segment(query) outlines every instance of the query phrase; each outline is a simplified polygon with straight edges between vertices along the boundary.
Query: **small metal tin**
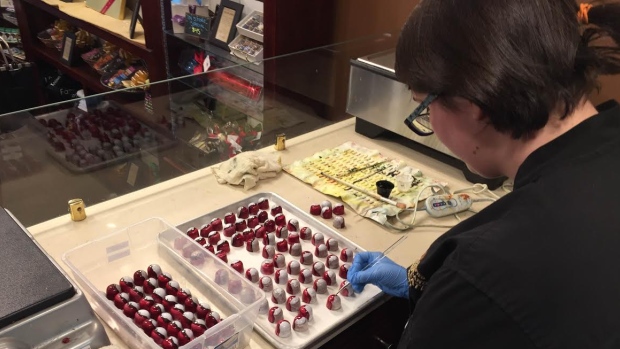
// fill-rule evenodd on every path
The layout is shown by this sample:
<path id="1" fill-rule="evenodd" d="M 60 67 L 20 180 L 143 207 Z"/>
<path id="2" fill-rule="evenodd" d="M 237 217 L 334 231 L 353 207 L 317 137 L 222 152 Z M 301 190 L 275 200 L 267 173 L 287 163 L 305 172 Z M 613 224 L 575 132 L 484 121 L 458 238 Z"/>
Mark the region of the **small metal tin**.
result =
<path id="1" fill-rule="evenodd" d="M 285 150 L 286 149 L 286 145 L 285 143 L 286 139 L 286 135 L 283 133 L 276 135 L 276 140 L 275 149 L 279 151 Z"/>
<path id="2" fill-rule="evenodd" d="M 83 200 L 78 198 L 79 199 L 73 199 L 68 201 L 69 208 L 69 212 L 72 220 L 75 221 L 81 221 L 85 219 L 86 217 L 85 204 Z"/>

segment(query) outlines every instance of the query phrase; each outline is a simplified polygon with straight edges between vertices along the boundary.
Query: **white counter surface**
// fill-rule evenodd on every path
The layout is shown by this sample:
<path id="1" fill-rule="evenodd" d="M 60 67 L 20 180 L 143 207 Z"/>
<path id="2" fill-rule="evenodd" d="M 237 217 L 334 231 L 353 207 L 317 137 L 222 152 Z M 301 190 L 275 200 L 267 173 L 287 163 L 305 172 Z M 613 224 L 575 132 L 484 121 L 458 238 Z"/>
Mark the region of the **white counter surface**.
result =
<path id="1" fill-rule="evenodd" d="M 338 201 L 315 190 L 310 186 L 283 172 L 276 178 L 259 182 L 258 186 L 247 192 L 241 188 L 218 184 L 210 169 L 206 168 L 106 202 L 86 207 L 88 218 L 81 222 L 72 222 L 68 214 L 28 228 L 44 249 L 72 276 L 61 258 L 65 251 L 89 241 L 151 217 L 160 217 L 176 225 L 258 192 L 275 192 L 302 209 L 326 199 Z M 307 157 L 320 150 L 337 146 L 347 141 L 352 141 L 369 148 L 377 149 L 386 156 L 403 160 L 413 167 L 420 168 L 425 175 L 447 182 L 453 190 L 472 186 L 464 178 L 461 171 L 395 143 L 369 139 L 354 132 L 354 119 L 350 119 L 287 141 L 287 150 L 280 152 L 283 165 Z M 369 220 L 353 214 L 349 208 L 345 217 L 347 228 L 340 230 L 342 234 L 368 250 L 384 250 L 399 238 L 403 233 L 389 230 Z M 391 259 L 404 266 L 408 266 L 420 257 L 434 240 L 447 229 L 433 228 L 421 228 L 407 232 L 410 236 L 390 254 Z M 272 348 L 257 332 L 254 332 L 249 348 Z M 126 347 L 107 327 L 112 343 L 121 347 Z M 424 214 L 419 214 L 419 222 L 431 223 L 431 219 Z M 451 217 L 437 222 L 441 224 L 452 224 L 457 222 Z M 276 152 L 271 146 L 262 151 Z"/>

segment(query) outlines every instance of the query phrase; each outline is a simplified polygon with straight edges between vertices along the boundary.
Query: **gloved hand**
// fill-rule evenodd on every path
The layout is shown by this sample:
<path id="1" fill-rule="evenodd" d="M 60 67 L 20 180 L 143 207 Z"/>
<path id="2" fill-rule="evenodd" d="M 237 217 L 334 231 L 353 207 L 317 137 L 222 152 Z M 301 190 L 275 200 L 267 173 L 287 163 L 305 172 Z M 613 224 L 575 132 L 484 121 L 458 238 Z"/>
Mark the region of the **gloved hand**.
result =
<path id="1" fill-rule="evenodd" d="M 409 288 L 406 269 L 386 257 L 380 260 L 365 270 L 361 270 L 369 264 L 372 264 L 384 255 L 380 252 L 360 252 L 355 255 L 353 263 L 347 274 L 347 279 L 351 284 L 354 291 L 360 293 L 366 284 L 370 283 L 375 285 L 387 294 L 403 298 L 408 298 L 409 294 Z"/>

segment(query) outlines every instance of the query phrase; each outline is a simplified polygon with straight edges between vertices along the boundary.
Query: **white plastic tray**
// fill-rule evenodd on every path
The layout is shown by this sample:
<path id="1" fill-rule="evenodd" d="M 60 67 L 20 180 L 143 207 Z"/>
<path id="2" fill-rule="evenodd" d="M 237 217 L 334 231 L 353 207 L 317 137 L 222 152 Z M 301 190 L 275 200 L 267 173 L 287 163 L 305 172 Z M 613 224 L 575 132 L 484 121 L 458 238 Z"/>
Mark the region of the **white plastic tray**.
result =
<path id="1" fill-rule="evenodd" d="M 337 285 L 328 286 L 327 294 L 317 294 L 317 302 L 311 304 L 314 313 L 307 332 L 293 332 L 291 336 L 287 338 L 278 337 L 275 333 L 275 324 L 268 322 L 266 314 L 259 314 L 257 320 L 255 329 L 264 337 L 275 346 L 279 348 L 306 348 L 318 346 L 348 327 L 358 318 L 378 303 L 383 294 L 378 288 L 372 285 L 366 286 L 363 292 L 352 297 L 340 296 L 342 303 L 342 309 L 336 311 L 328 310 L 326 306 L 326 302 L 328 295 L 336 293 L 343 279 L 338 276 L 338 269 L 336 269 Z M 320 232 L 325 236 L 325 240 L 332 237 L 339 241 L 339 252 L 327 252 L 339 256 L 342 248 L 356 249 L 358 251 L 364 251 L 361 247 L 346 238 L 327 225 L 331 225 L 333 221 L 314 217 L 291 204 L 276 194 L 272 193 L 259 193 L 239 202 L 233 203 L 202 216 L 177 226 L 180 231 L 184 232 L 191 227 L 199 228 L 204 224 L 210 223 L 213 218 L 224 218 L 225 213 L 232 212 L 237 213 L 237 207 L 246 206 L 252 202 L 257 203 L 260 198 L 268 198 L 270 205 L 276 204 L 282 206 L 287 222 L 293 218 L 299 220 L 300 227 L 311 227 L 314 233 Z M 231 251 L 228 255 L 228 261 L 242 260 L 245 270 L 251 267 L 257 268 L 261 277 L 260 268 L 261 261 L 265 260 L 262 255 L 263 242 L 259 242 L 259 252 L 248 252 L 244 247 L 233 247 L 231 243 Z M 290 312 L 281 304 L 285 319 L 292 324 L 297 312 Z M 310 241 L 301 240 L 302 250 L 314 252 L 315 248 Z M 299 261 L 299 257 L 293 257 L 287 252 L 275 252 L 285 254 L 287 264 L 293 259 Z M 271 292 L 265 292 L 266 299 L 268 299 L 270 308 L 276 305 L 271 301 Z M 314 261 L 321 261 L 325 263 L 325 258 L 320 258 L 313 256 Z M 301 284 L 301 290 L 307 287 L 312 287 L 312 284 Z M 276 285 L 274 279 L 274 287 L 286 288 L 286 285 Z M 221 238 L 232 241 L 221 233 Z M 312 267 L 301 264 L 301 269 Z M 298 277 L 289 275 L 289 279 Z M 313 280 L 320 278 L 313 275 Z M 270 219 L 274 217 L 269 214 Z"/>
<path id="2" fill-rule="evenodd" d="M 106 287 L 126 275 L 131 276 L 137 270 L 145 270 L 151 264 L 157 264 L 184 288 L 188 288 L 199 301 L 207 303 L 220 314 L 223 320 L 200 336 L 181 348 L 203 349 L 214 348 L 222 343 L 235 344 L 240 349 L 248 344 L 260 304 L 263 300 L 262 291 L 243 278 L 230 273 L 232 279 L 240 280 L 243 287 L 253 293 L 255 301 L 249 304 L 240 301 L 239 295 L 233 295 L 213 281 L 209 276 L 226 266 L 223 262 L 207 251 L 200 256 L 205 261 L 198 267 L 192 266 L 173 252 L 172 246 L 180 233 L 172 226 L 157 218 L 152 218 L 96 240 L 92 241 L 66 252 L 63 256 L 63 260 L 72 271 L 78 283 L 85 292 L 95 311 L 130 347 L 154 349 L 160 348 L 157 344 L 107 299 L 105 295 Z"/>
<path id="3" fill-rule="evenodd" d="M 264 24 L 263 13 L 258 11 L 253 11 L 239 22 L 236 26 L 238 31 L 241 35 L 249 37 L 262 43 L 263 41 L 264 35 L 260 33 L 244 28 L 247 22 L 249 22 L 254 16 L 259 17 L 261 22 Z"/>

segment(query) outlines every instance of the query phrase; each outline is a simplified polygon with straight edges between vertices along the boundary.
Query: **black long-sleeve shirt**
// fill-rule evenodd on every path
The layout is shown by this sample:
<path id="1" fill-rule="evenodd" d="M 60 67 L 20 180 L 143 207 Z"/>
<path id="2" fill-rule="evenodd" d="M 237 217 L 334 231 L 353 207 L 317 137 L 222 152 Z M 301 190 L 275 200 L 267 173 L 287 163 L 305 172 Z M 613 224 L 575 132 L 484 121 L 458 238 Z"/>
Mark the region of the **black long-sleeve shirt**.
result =
<path id="1" fill-rule="evenodd" d="M 460 348 L 493 349 L 530 348 L 559 349 L 620 348 L 620 173 L 620 105 L 613 100 L 598 106 L 599 114 L 584 121 L 563 135 L 533 152 L 519 168 L 512 192 L 449 231 L 434 242 L 421 261 L 409 268 L 412 311 L 398 348 Z"/>

